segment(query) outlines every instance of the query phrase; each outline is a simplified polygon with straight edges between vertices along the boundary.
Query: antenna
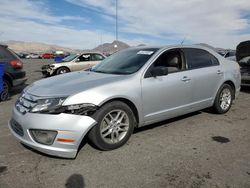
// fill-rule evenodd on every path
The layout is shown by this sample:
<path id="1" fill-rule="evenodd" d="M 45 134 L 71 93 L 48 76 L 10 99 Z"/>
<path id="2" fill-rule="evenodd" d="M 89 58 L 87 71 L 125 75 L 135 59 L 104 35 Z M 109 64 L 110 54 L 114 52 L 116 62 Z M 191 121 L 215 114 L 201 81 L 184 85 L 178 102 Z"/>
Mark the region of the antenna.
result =
<path id="1" fill-rule="evenodd" d="M 181 45 L 183 45 L 183 44 L 186 39 L 186 35 L 181 42 Z"/>

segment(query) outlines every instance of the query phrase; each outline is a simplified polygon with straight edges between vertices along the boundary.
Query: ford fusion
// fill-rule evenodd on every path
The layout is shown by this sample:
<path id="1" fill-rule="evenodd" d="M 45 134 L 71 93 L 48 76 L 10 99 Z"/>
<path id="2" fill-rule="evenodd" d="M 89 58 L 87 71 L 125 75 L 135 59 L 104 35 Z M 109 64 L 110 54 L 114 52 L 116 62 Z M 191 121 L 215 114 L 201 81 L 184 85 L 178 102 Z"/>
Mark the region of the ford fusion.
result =
<path id="1" fill-rule="evenodd" d="M 230 108 L 240 89 L 240 73 L 238 64 L 225 59 L 210 49 L 197 45 L 182 46 L 152 47 L 141 47 L 131 48 L 118 52 L 107 58 L 87 71 L 75 72 L 41 80 L 34 83 L 25 89 L 16 102 L 9 125 L 11 132 L 21 143 L 46 154 L 68 158 L 75 158 L 79 147 L 84 137 L 101 150 L 110 150 L 115 149 L 125 144 L 133 132 L 134 128 L 140 127 L 164 120 L 210 107 L 216 112 L 220 114 L 226 113 Z"/>

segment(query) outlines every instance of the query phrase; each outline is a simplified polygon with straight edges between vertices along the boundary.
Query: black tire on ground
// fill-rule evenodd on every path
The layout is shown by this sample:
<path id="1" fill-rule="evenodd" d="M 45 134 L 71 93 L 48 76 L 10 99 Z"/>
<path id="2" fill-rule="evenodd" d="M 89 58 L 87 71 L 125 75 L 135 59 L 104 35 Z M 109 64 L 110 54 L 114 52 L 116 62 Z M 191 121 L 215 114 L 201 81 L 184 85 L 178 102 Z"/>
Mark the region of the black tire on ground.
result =
<path id="1" fill-rule="evenodd" d="M 91 129 L 88 135 L 89 140 L 98 148 L 102 150 L 110 150 L 118 148 L 125 144 L 128 140 L 133 132 L 134 128 L 136 124 L 136 120 L 134 114 L 131 109 L 128 105 L 122 102 L 118 101 L 114 101 L 106 104 L 96 111 L 93 117 L 98 123 Z M 103 135 L 107 134 L 107 136 Z"/>
<path id="2" fill-rule="evenodd" d="M 56 75 L 62 74 L 70 72 L 70 70 L 66 67 L 60 67 L 62 68 L 58 68 L 56 71 Z"/>
<path id="3" fill-rule="evenodd" d="M 215 99 L 213 107 L 212 107 L 215 112 L 219 114 L 223 114 L 225 113 L 231 108 L 232 102 L 234 98 L 234 92 L 232 86 L 231 86 L 228 84 L 223 84 L 218 91 Z"/>
<path id="4" fill-rule="evenodd" d="M 6 79 L 3 79 L 3 89 L 1 93 L 0 94 L 0 101 L 4 101 L 8 100 L 10 93 L 10 87 L 11 89 L 10 84 Z"/>

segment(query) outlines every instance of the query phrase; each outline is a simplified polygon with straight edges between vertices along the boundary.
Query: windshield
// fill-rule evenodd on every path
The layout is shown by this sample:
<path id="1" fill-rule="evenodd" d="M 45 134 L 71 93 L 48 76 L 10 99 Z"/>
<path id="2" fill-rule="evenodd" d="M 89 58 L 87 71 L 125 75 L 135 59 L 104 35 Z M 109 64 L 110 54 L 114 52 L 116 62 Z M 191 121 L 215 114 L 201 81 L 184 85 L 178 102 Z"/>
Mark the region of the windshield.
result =
<path id="1" fill-rule="evenodd" d="M 132 48 L 134 49 L 129 49 L 123 50 L 112 55 L 105 59 L 100 63 L 91 68 L 90 71 L 105 73 L 110 74 L 131 74 L 137 72 L 153 55 L 158 49 L 158 48 L 137 49 Z"/>
<path id="2" fill-rule="evenodd" d="M 66 62 L 67 62 L 71 61 L 77 57 L 77 55 L 76 54 L 72 54 L 66 57 L 61 61 Z"/>

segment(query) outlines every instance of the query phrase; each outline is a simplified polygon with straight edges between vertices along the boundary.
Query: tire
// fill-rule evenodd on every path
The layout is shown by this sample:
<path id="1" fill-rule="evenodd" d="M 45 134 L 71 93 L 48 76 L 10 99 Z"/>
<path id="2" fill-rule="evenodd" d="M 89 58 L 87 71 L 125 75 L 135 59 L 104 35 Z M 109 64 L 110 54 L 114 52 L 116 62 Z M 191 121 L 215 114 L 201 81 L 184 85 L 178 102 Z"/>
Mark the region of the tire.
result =
<path id="1" fill-rule="evenodd" d="M 92 117 L 98 122 L 90 131 L 88 135 L 89 140 L 98 148 L 102 150 L 112 150 L 120 147 L 126 143 L 130 137 L 133 132 L 136 122 L 134 114 L 128 105 L 122 102 L 118 101 L 115 101 L 108 103 L 101 107 Z"/>
<path id="2" fill-rule="evenodd" d="M 218 91 L 214 102 L 213 109 L 216 113 L 220 114 L 224 114 L 225 113 L 230 109 L 232 104 L 233 98 L 234 93 L 232 87 L 228 84 L 223 84 L 219 90 Z"/>
<path id="3" fill-rule="evenodd" d="M 0 94 L 0 101 L 4 101 L 8 100 L 10 93 L 10 84 L 7 80 L 3 79 L 3 89 L 1 93 Z"/>
<path id="4" fill-rule="evenodd" d="M 56 75 L 62 74 L 70 72 L 70 70 L 66 67 L 60 67 L 62 68 L 58 68 L 56 72 Z"/>

